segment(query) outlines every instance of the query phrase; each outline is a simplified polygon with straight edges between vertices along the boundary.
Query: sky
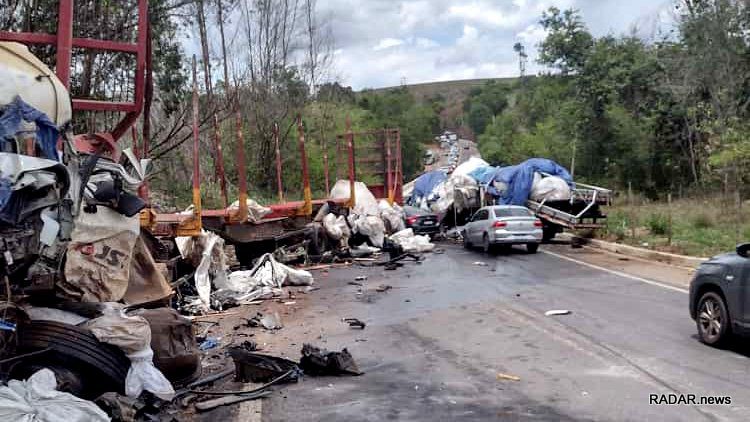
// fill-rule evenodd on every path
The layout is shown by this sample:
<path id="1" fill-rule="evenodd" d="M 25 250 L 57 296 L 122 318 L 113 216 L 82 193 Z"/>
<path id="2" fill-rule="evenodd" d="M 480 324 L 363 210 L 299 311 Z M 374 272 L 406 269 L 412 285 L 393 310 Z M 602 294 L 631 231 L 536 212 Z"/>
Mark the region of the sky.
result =
<path id="1" fill-rule="evenodd" d="M 319 11 L 330 24 L 335 42 L 334 53 L 334 74 L 341 83 L 352 86 L 355 90 L 447 80 L 519 76 L 518 58 L 512 47 L 517 42 L 524 43 L 528 56 L 527 74 L 533 74 L 546 70 L 537 63 L 537 44 L 546 36 L 538 21 L 543 11 L 552 5 L 564 10 L 571 7 L 579 10 L 587 26 L 595 36 L 626 34 L 636 29 L 639 36 L 652 39 L 669 21 L 670 0 L 318 0 Z"/>

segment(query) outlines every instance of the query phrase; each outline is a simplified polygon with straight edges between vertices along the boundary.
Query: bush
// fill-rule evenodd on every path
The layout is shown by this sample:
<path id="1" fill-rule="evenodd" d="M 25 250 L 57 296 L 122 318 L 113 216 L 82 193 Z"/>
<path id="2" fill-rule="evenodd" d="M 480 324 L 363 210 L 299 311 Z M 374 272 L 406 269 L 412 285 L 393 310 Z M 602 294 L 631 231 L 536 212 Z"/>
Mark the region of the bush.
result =
<path id="1" fill-rule="evenodd" d="M 647 226 L 651 233 L 655 235 L 664 235 L 668 234 L 669 230 L 669 221 L 668 217 L 662 214 L 651 214 L 647 221 Z"/>
<path id="2" fill-rule="evenodd" d="M 703 229 L 710 228 L 714 226 L 714 222 L 709 215 L 702 213 L 693 217 L 691 222 L 694 227 L 699 229 Z"/>

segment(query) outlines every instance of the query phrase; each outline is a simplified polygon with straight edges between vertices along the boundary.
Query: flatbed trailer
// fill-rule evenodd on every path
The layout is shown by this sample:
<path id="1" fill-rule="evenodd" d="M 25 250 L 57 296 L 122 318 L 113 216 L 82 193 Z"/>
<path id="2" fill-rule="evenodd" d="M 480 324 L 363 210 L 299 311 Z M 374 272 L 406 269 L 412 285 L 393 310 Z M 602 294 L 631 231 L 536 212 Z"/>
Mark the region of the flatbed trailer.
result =
<path id="1" fill-rule="evenodd" d="M 544 200 L 540 202 L 528 200 L 525 205 L 543 222 L 544 240 L 548 241 L 554 238 L 556 234 L 561 232 L 565 229 L 573 230 L 594 229 L 604 228 L 606 216 L 602 211 L 601 207 L 611 205 L 612 199 L 612 190 L 582 183 L 576 183 L 575 188 L 571 189 L 571 196 L 570 200 L 554 201 Z"/>

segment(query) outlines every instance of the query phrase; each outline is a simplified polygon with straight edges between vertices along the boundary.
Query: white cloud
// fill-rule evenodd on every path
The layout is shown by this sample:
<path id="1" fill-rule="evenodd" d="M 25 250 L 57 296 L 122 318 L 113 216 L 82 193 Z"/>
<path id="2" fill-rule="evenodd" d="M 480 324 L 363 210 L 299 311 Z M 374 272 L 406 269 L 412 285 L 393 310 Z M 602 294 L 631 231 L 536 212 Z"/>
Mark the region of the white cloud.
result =
<path id="1" fill-rule="evenodd" d="M 440 45 L 440 44 L 433 40 L 428 38 L 421 37 L 417 37 L 415 40 L 415 45 L 420 48 L 425 49 L 433 48 L 441 46 Z"/>
<path id="2" fill-rule="evenodd" d="M 378 44 L 373 47 L 373 50 L 378 51 L 383 50 L 402 45 L 404 44 L 404 40 L 393 38 L 382 38 L 378 43 Z"/>
<path id="3" fill-rule="evenodd" d="M 531 47 L 535 46 L 539 43 L 546 37 L 547 33 L 539 24 L 533 24 L 528 26 L 522 31 L 516 34 L 516 37 L 522 41 L 527 47 Z"/>
<path id="4" fill-rule="evenodd" d="M 474 2 L 463 4 L 450 6 L 447 13 L 448 17 L 454 18 L 466 21 L 486 24 L 499 27 L 512 27 L 517 24 L 519 14 L 510 14 L 487 2 L 473 1 Z"/>

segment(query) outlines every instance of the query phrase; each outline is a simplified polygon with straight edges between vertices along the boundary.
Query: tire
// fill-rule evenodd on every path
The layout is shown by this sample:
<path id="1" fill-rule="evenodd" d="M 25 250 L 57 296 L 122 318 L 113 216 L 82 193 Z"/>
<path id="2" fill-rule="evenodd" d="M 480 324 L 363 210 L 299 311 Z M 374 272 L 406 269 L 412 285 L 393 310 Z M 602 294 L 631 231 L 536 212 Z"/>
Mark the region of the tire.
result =
<path id="1" fill-rule="evenodd" d="M 554 239 L 557 233 L 557 229 L 556 231 L 555 228 L 546 226 L 542 228 L 543 234 L 543 240 L 544 242 L 548 242 Z"/>
<path id="2" fill-rule="evenodd" d="M 472 248 L 472 246 L 469 240 L 468 239 L 468 233 L 464 233 L 462 237 L 463 241 L 463 247 L 467 250 Z"/>
<path id="3" fill-rule="evenodd" d="M 490 243 L 489 238 L 487 234 L 484 234 L 483 238 L 483 242 L 482 246 L 484 253 L 489 254 L 494 254 L 494 253 L 496 249 L 494 245 Z"/>
<path id="4" fill-rule="evenodd" d="M 532 254 L 536 253 L 539 247 L 539 244 L 537 243 L 529 243 L 527 244 L 526 245 L 526 249 L 528 253 Z"/>
<path id="5" fill-rule="evenodd" d="M 725 302 L 721 296 L 714 292 L 707 292 L 701 296 L 697 306 L 696 323 L 700 340 L 707 345 L 715 346 L 719 346 L 724 343 L 731 336 L 731 324 Z"/>

